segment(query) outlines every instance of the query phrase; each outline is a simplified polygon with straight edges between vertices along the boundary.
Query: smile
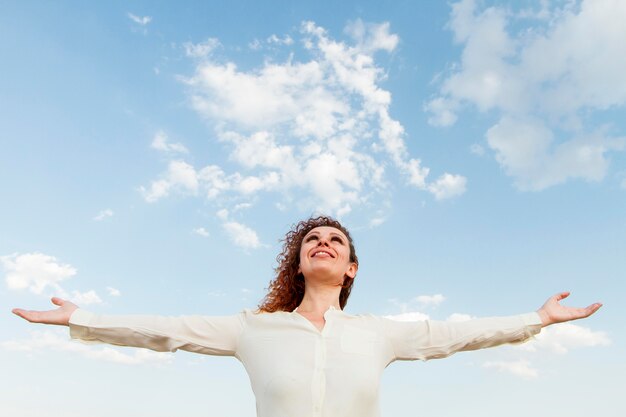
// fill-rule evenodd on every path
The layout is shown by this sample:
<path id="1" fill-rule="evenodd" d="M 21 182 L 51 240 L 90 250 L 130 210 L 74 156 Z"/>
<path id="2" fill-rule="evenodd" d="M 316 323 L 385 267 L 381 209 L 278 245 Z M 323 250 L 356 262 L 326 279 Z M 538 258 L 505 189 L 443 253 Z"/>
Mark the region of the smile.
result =
<path id="1" fill-rule="evenodd" d="M 321 250 L 314 252 L 312 256 L 310 257 L 315 257 L 319 256 L 324 257 L 330 257 L 334 258 L 334 256 L 329 252 L 324 250 Z"/>

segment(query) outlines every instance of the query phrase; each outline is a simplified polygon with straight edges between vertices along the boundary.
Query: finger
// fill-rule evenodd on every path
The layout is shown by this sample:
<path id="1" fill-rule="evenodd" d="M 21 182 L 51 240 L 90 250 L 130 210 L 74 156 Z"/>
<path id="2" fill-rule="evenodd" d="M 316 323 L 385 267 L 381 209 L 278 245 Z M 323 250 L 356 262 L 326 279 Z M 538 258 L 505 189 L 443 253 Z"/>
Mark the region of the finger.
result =
<path id="1" fill-rule="evenodd" d="M 35 322 L 35 315 L 33 311 L 29 311 L 21 309 L 13 309 L 13 313 L 26 320 L 30 322 Z"/>
<path id="2" fill-rule="evenodd" d="M 65 300 L 62 299 L 57 297 L 52 297 L 51 299 L 52 303 L 56 305 L 61 306 L 65 303 Z"/>
<path id="3" fill-rule="evenodd" d="M 584 317 L 587 317 L 596 312 L 602 305 L 601 303 L 594 303 L 586 308 L 585 310 L 586 316 Z"/>
<path id="4" fill-rule="evenodd" d="M 562 300 L 566 298 L 570 295 L 570 292 L 568 291 L 564 291 L 566 292 L 562 292 L 555 295 L 556 299 L 556 301 L 558 301 Z"/>

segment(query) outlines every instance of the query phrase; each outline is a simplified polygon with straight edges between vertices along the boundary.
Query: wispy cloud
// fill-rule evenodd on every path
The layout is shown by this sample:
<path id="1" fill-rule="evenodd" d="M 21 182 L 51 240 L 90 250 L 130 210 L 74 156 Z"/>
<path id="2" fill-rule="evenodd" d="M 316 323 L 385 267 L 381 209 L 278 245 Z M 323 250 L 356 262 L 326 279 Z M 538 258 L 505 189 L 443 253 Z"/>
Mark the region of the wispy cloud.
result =
<path id="1" fill-rule="evenodd" d="M 158 131 L 155 135 L 151 144 L 152 148 L 163 152 L 176 153 L 180 153 L 184 154 L 188 153 L 188 149 L 183 145 L 179 143 L 172 143 L 168 141 L 168 137 L 166 133 L 162 131 Z"/>
<path id="2" fill-rule="evenodd" d="M 130 20 L 139 25 L 144 26 L 148 25 L 152 20 L 152 17 L 148 16 L 138 16 L 134 14 L 129 12 L 127 15 Z"/>
<path id="3" fill-rule="evenodd" d="M 488 361 L 483 363 L 483 367 L 488 368 L 494 368 L 499 371 L 508 373 L 527 379 L 533 379 L 538 377 L 539 373 L 536 369 L 531 367 L 529 362 L 525 360 L 519 360 L 515 361 Z"/>
<path id="4" fill-rule="evenodd" d="M 111 209 L 106 209 L 102 210 L 92 219 L 96 221 L 101 221 L 105 219 L 106 218 L 111 217 L 115 214 L 114 213 Z"/>
<path id="5" fill-rule="evenodd" d="M 135 349 L 131 355 L 111 347 L 104 347 L 98 348 L 74 341 L 69 341 L 65 332 L 59 332 L 51 330 L 35 331 L 31 332 L 31 337 L 27 339 L 17 339 L 0 342 L 0 346 L 5 350 L 25 352 L 31 354 L 39 353 L 40 354 L 53 350 L 58 351 L 66 351 L 79 354 L 84 357 L 109 362 L 131 365 L 135 365 L 146 364 L 151 365 L 166 364 L 173 361 L 173 356 L 171 353 L 155 352 L 144 349 Z"/>
<path id="6" fill-rule="evenodd" d="M 416 297 L 415 300 L 416 301 L 421 305 L 425 307 L 435 307 L 442 303 L 445 299 L 445 297 L 441 294 L 436 294 L 432 295 L 421 295 Z"/>
<path id="7" fill-rule="evenodd" d="M 209 233 L 204 227 L 200 227 L 193 230 L 193 233 L 203 237 L 209 237 L 210 234 Z"/>
<path id="8" fill-rule="evenodd" d="M 448 126 L 455 123 L 460 113 L 470 105 L 481 111 L 495 114 L 499 120 L 486 131 L 487 145 L 493 150 L 497 161 L 519 189 L 536 191 L 576 178 L 592 181 L 604 180 L 609 168 L 609 152 L 626 150 L 626 137 L 613 134 L 612 127 L 594 122 L 605 110 L 623 106 L 626 102 L 626 85 L 623 81 L 626 65 L 623 42 L 626 37 L 626 3 L 583 0 L 578 7 L 571 7 L 571 2 L 558 2 L 551 8 L 545 3 L 539 11 L 524 10 L 516 14 L 497 6 L 480 9 L 474 0 L 464 0 L 453 4 L 449 26 L 456 42 L 464 47 L 460 61 L 441 82 L 440 92 L 425 105 L 431 125 Z"/>
<path id="9" fill-rule="evenodd" d="M 114 297 L 118 297 L 121 296 L 121 291 L 113 287 L 106 287 L 106 289 L 109 295 Z"/>
<path id="10" fill-rule="evenodd" d="M 193 58 L 206 58 L 210 55 L 212 51 L 221 46 L 220 41 L 216 38 L 209 38 L 203 42 L 197 43 L 196 44 L 189 42 L 183 44 L 186 56 Z"/>

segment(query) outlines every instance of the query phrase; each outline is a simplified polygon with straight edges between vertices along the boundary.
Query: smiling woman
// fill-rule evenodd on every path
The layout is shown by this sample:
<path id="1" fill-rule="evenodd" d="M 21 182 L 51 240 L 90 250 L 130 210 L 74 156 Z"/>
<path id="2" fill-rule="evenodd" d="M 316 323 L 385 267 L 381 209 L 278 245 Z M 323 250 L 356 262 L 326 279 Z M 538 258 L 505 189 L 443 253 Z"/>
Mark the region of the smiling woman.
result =
<path id="1" fill-rule="evenodd" d="M 507 343 L 523 342 L 539 332 L 543 326 L 586 317 L 594 313 L 601 305 L 597 303 L 585 308 L 569 308 L 558 303 L 570 293 L 561 293 L 552 297 L 537 311 L 515 316 L 477 319 L 461 322 L 415 321 L 400 322 L 373 315 L 350 315 L 343 312 L 358 269 L 358 261 L 350 234 L 337 220 L 321 216 L 300 222 L 287 234 L 282 251 L 277 258 L 276 278 L 270 283 L 269 292 L 256 312 L 248 309 L 231 316 L 186 316 L 178 317 L 97 315 L 78 308 L 75 304 L 58 298 L 51 299 L 60 308 L 44 312 L 13 309 L 14 313 L 28 321 L 69 326 L 72 338 L 118 345 L 142 347 L 160 351 L 184 350 L 203 354 L 236 357 L 246 368 L 256 398 L 258 417 L 374 417 L 379 415 L 378 391 L 382 372 L 391 363 L 398 360 L 424 360 L 446 357 L 456 352 L 479 349 Z"/>
<path id="2" fill-rule="evenodd" d="M 258 310 L 266 312 L 283 311 L 291 311 L 301 304 L 305 293 L 305 274 L 302 268 L 309 268 L 312 254 L 307 253 L 319 246 L 327 248 L 334 254 L 341 253 L 343 258 L 350 264 L 353 271 L 348 271 L 347 264 L 345 273 L 339 284 L 341 288 L 337 307 L 343 309 L 347 303 L 354 281 L 358 267 L 358 260 L 353 242 L 349 232 L 336 220 L 326 216 L 320 216 L 297 223 L 285 237 L 282 251 L 277 257 L 276 278 L 269 284 L 269 291 Z M 312 291 L 319 286 L 309 284 Z M 331 243 L 333 249 L 328 248 Z M 339 262 L 333 262 L 336 266 Z"/>

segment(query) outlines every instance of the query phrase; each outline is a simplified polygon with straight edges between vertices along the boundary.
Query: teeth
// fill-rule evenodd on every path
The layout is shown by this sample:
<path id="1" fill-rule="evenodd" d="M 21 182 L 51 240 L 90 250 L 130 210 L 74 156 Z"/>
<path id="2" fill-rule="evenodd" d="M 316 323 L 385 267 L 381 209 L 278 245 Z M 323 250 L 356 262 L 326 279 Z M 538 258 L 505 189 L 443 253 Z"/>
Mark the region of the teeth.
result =
<path id="1" fill-rule="evenodd" d="M 331 256 L 330 253 L 323 251 L 319 251 L 321 252 L 317 252 L 312 256 L 317 256 L 319 254 L 327 254 L 325 255 Z"/>

